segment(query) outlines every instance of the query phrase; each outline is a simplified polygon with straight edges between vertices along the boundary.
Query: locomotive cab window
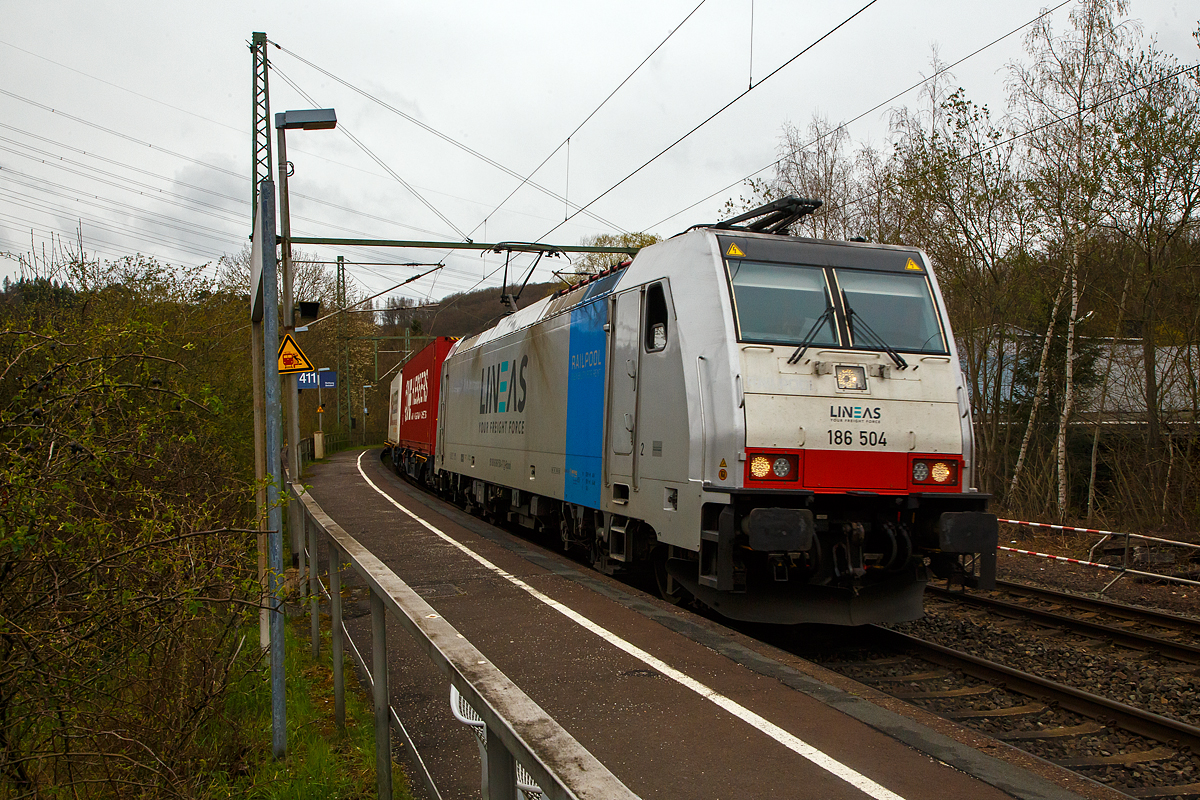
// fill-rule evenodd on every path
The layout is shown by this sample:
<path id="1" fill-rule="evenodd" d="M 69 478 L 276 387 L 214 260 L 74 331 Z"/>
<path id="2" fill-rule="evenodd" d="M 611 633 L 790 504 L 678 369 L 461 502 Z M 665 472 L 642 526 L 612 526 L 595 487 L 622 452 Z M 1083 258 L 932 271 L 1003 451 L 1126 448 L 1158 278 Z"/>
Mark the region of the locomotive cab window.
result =
<path id="1" fill-rule="evenodd" d="M 925 276 L 838 268 L 835 272 L 847 315 L 852 347 L 864 349 L 878 349 L 870 335 L 872 331 L 887 345 L 898 351 L 946 353 L 947 349 L 929 284 Z"/>
<path id="2" fill-rule="evenodd" d="M 835 317 L 824 271 L 820 267 L 739 260 L 729 263 L 729 270 L 739 331 L 739 340 L 765 343 L 798 344 L 807 337 L 810 344 L 817 346 L 835 346 L 839 345 Z"/>
<path id="3" fill-rule="evenodd" d="M 657 283 L 650 286 L 647 291 L 645 303 L 645 341 L 644 345 L 647 352 L 657 352 L 666 348 L 668 336 L 668 309 L 662 283 Z"/>

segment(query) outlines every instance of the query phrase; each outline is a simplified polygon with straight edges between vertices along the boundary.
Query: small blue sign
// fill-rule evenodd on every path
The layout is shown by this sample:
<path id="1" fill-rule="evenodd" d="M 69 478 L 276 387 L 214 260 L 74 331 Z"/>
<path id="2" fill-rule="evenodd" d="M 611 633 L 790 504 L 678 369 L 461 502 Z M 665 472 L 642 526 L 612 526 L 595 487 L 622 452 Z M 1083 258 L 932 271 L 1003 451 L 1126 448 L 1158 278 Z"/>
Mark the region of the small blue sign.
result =
<path id="1" fill-rule="evenodd" d="M 324 371 L 312 371 L 297 373 L 298 383 L 298 389 L 313 388 L 337 388 L 337 371 L 329 370 Z"/>

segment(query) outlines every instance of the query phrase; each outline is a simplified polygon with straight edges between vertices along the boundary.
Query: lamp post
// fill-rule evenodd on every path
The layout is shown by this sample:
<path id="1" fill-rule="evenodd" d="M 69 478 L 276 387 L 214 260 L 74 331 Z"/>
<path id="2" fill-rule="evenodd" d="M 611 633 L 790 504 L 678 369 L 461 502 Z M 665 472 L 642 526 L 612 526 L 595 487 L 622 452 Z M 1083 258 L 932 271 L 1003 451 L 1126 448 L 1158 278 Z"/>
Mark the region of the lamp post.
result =
<path id="1" fill-rule="evenodd" d="M 368 388 L 373 388 L 373 384 L 366 384 L 362 386 L 362 407 L 363 413 L 362 442 L 365 446 L 365 440 L 367 417 L 368 412 L 365 399 L 365 393 Z"/>
<path id="2" fill-rule="evenodd" d="M 285 332 L 293 334 L 295 325 L 293 288 L 294 274 L 291 256 L 290 213 L 288 183 L 292 165 L 287 161 L 285 132 L 289 129 L 312 130 L 333 129 L 336 125 L 335 109 L 308 109 L 279 112 L 275 114 L 275 124 L 278 134 L 278 157 L 280 184 L 280 238 L 283 267 L 284 304 L 283 319 Z M 299 409 L 297 376 L 289 375 L 286 380 L 288 428 L 288 472 L 290 481 L 299 481 Z M 302 521 L 298 500 L 290 498 L 288 519 L 292 549 L 292 563 L 303 571 L 301 555 L 303 544 L 301 533 Z"/>

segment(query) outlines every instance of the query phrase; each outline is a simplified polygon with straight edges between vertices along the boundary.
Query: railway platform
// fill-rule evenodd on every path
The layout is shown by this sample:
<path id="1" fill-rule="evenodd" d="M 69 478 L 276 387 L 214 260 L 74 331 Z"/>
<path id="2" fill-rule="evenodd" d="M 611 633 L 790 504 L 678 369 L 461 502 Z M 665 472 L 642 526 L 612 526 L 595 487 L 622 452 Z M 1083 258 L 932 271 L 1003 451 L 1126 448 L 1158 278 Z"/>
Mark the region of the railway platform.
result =
<path id="1" fill-rule="evenodd" d="M 492 526 L 404 482 L 385 468 L 375 450 L 340 453 L 311 468 L 304 481 L 324 511 L 386 564 L 635 793 L 644 798 L 877 798 L 881 800 L 940 798 L 1056 800 L 1122 797 L 1117 793 L 896 700 L 592 570 L 557 553 Z M 396 629 L 388 648 L 391 699 L 442 798 L 477 798 L 480 792 L 480 755 L 473 733 L 451 715 L 448 683 L 413 641 Z M 369 648 L 369 617 L 363 608 L 347 625 L 360 650 Z M 413 782 L 414 795 L 425 796 L 424 788 Z M 399 762 L 414 757 L 400 748 Z M 346 616 L 354 617 L 353 592 Z"/>

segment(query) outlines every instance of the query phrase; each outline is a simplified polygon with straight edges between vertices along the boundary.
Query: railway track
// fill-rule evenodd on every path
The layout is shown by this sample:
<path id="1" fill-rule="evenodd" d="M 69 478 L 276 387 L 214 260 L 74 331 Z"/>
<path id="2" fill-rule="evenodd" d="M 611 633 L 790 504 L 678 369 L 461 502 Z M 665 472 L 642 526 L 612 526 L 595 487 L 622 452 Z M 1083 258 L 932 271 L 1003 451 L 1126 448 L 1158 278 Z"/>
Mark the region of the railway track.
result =
<path id="1" fill-rule="evenodd" d="M 1200 728 L 998 662 L 895 631 L 875 627 L 871 632 L 870 648 L 851 661 L 823 661 L 824 665 L 909 703 L 978 730 L 1135 798 L 1200 798 Z"/>
<path id="2" fill-rule="evenodd" d="M 832 635 L 798 654 L 893 696 L 1008 743 L 1135 798 L 1200 798 L 1200 645 L 1196 620 L 1012 584 L 1002 585 L 1006 598 L 934 591 L 927 619 L 890 629 L 870 628 L 847 649 L 844 636 Z"/>
<path id="3" fill-rule="evenodd" d="M 927 595 L 939 598 L 946 602 L 964 604 L 996 613 L 1008 619 L 1025 620 L 1091 638 L 1097 638 L 1147 653 L 1155 653 L 1183 663 L 1200 664 L 1200 621 L 1147 609 L 998 581 L 998 588 L 1016 599 L 1008 600 L 990 595 L 950 591 L 935 587 L 927 587 Z M 1043 601 L 1034 606 L 1031 601 Z"/>
<path id="4" fill-rule="evenodd" d="M 1127 620 L 1178 631 L 1185 631 L 1200 639 L 1200 619 L 1173 614 L 1140 606 L 1131 605 L 1014 582 L 997 580 L 996 591 L 1008 594 L 1025 603 L 1035 602 L 1068 607 L 1082 613 L 1098 613 L 1117 619 Z"/>

